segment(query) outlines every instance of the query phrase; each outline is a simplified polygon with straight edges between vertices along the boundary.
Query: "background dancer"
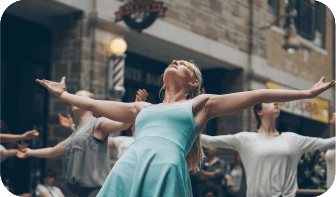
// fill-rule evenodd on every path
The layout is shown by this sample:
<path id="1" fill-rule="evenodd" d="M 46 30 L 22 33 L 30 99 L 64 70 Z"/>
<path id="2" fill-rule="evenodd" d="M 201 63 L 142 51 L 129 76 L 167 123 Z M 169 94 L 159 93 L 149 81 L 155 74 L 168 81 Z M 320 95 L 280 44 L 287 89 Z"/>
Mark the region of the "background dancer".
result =
<path id="1" fill-rule="evenodd" d="M 64 197 L 64 195 L 61 190 L 57 187 L 53 185 L 54 179 L 55 181 L 55 177 L 54 173 L 50 172 L 48 172 L 44 174 L 44 183 L 42 184 L 37 185 L 35 192 L 36 197 Z"/>
<path id="2" fill-rule="evenodd" d="M 97 196 L 112 196 L 117 194 L 120 196 L 192 196 L 188 170 L 197 167 L 199 161 L 203 159 L 203 154 L 199 139 L 199 135 L 209 120 L 213 118 L 241 111 L 258 103 L 275 101 L 282 102 L 299 99 L 313 98 L 334 85 L 335 81 L 324 83 L 324 77 L 309 90 L 260 90 L 221 95 L 203 94 L 199 96 L 202 80 L 200 71 L 194 64 L 186 61 L 178 61 L 174 60 L 166 69 L 163 76 L 163 82 L 164 98 L 162 103 L 154 105 L 144 102 L 125 103 L 121 102 L 96 100 L 87 98 L 79 99 L 78 95 L 69 94 L 66 90 L 65 77 L 58 83 L 46 80 L 36 80 L 55 95 L 64 101 L 81 108 L 92 111 L 105 117 L 116 121 L 134 123 L 135 119 L 136 131 L 135 140 L 122 157 L 117 161 Z"/>
<path id="3" fill-rule="evenodd" d="M 9 131 L 7 127 L 7 126 L 3 120 L 1 120 L 1 125 L 0 130 L 1 128 L 0 139 L 1 143 L 7 142 L 11 143 L 15 143 L 19 141 L 29 140 L 34 138 L 38 136 L 39 134 L 40 133 L 35 130 L 28 131 L 22 134 L 14 134 L 4 133 Z M 3 161 L 5 161 L 7 158 L 12 157 L 16 155 L 17 149 L 7 149 L 2 145 L 0 143 L 0 162 Z M 20 148 L 24 148 L 28 145 L 26 143 L 22 142 L 19 145 L 18 143 L 19 150 Z"/>
<path id="4" fill-rule="evenodd" d="M 322 149 L 335 149 L 335 137 L 326 139 L 302 136 L 292 132 L 284 132 L 280 134 L 276 128 L 276 120 L 281 112 L 277 103 L 262 103 L 254 106 L 253 110 L 257 121 L 257 132 L 241 132 L 234 135 L 228 135 L 212 136 L 202 135 L 202 145 L 205 147 L 217 147 L 231 149 L 235 150 L 239 152 L 245 169 L 247 185 L 247 197 L 253 197 L 257 196 L 264 197 L 275 196 L 294 197 L 298 188 L 297 181 L 297 166 L 300 159 L 304 153 Z"/>
<path id="5" fill-rule="evenodd" d="M 34 149 L 25 148 L 17 153 L 17 157 L 22 158 L 26 158 L 30 156 L 44 158 L 53 158 L 61 155 L 65 155 L 66 168 L 67 168 L 65 183 L 72 192 L 80 197 L 95 197 L 103 184 L 110 170 L 110 163 L 108 145 L 108 134 L 110 133 L 119 132 L 128 128 L 131 124 L 113 121 L 103 117 L 98 118 L 94 117 L 92 112 L 73 106 L 72 107 L 72 112 L 79 122 L 71 136 L 59 143 L 53 147 L 38 149 L 32 150 Z M 91 93 L 82 89 L 76 93 L 78 99 L 82 99 L 86 98 L 95 99 L 95 96 Z M 147 96 L 146 90 L 142 90 L 137 92 L 141 99 L 145 100 Z"/>
<path id="6" fill-rule="evenodd" d="M 14 143 L 18 141 L 29 140 L 34 138 L 38 136 L 39 135 L 38 131 L 34 130 L 30 130 L 32 131 L 28 131 L 23 134 L 6 134 L 0 133 L 0 138 L 1 142 L 12 142 Z"/>
<path id="7" fill-rule="evenodd" d="M 135 131 L 135 127 L 133 123 L 126 131 L 131 133 L 131 136 L 123 136 L 109 137 L 108 140 L 108 144 L 110 149 L 117 149 L 118 153 L 117 157 L 118 159 L 123 155 L 130 145 L 134 140 Z M 64 127 L 69 129 L 73 131 L 75 129 L 74 124 L 72 118 L 70 114 L 69 113 L 67 117 L 65 117 L 60 114 L 58 114 L 60 122 L 60 124 Z"/>
<path id="8" fill-rule="evenodd" d="M 335 153 L 336 155 L 335 149 L 333 150 L 327 150 L 326 155 L 325 153 L 326 158 L 327 168 L 327 188 L 329 189 L 331 187 L 335 180 L 335 174 L 336 176 L 335 169 Z M 335 130 L 335 113 L 332 113 L 332 116 L 329 123 Z"/>

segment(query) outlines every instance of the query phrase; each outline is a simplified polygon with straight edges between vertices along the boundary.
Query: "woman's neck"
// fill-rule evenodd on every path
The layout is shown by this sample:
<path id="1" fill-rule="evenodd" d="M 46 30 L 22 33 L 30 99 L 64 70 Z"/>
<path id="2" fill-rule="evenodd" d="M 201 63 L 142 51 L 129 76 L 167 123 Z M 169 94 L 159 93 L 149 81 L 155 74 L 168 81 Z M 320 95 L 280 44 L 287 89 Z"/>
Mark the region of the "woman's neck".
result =
<path id="1" fill-rule="evenodd" d="M 267 120 L 269 121 L 263 120 L 262 119 L 262 123 L 258 130 L 258 133 L 268 136 L 278 136 L 279 134 L 279 133 L 276 128 L 275 121 L 273 120 L 274 121 Z"/>
<path id="2" fill-rule="evenodd" d="M 87 120 L 88 120 L 88 119 L 93 117 L 93 114 L 90 112 L 86 112 L 82 114 L 82 115 L 78 117 L 79 124 Z"/>
<path id="3" fill-rule="evenodd" d="M 179 102 L 187 100 L 186 96 L 187 94 L 185 90 L 183 89 L 178 89 L 174 88 L 176 89 L 167 89 L 165 90 L 165 94 L 164 98 L 163 103 L 168 103 Z"/>

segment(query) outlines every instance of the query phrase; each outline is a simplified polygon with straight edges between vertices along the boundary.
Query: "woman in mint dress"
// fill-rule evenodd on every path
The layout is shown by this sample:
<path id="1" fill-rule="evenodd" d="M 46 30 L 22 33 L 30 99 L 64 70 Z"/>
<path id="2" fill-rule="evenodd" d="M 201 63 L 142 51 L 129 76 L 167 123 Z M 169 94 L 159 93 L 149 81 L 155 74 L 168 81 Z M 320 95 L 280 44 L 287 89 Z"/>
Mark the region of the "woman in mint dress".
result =
<path id="1" fill-rule="evenodd" d="M 324 77 L 309 90 L 258 90 L 222 95 L 203 94 L 198 96 L 202 80 L 200 70 L 191 62 L 173 60 L 171 64 L 165 69 L 163 77 L 163 89 L 165 93 L 164 99 L 162 103 L 155 105 L 144 102 L 125 103 L 121 102 L 88 99 L 71 94 L 66 91 L 65 76 L 59 83 L 46 80 L 36 80 L 42 85 L 62 100 L 80 108 L 92 111 L 105 117 L 116 121 L 134 123 L 136 127 L 136 134 L 134 142 L 114 166 L 97 197 L 118 196 L 125 197 L 134 196 L 163 197 L 178 196 L 184 197 L 192 195 L 191 186 L 188 171 L 197 167 L 198 163 L 204 158 L 200 143 L 200 134 L 209 119 L 241 111 L 258 103 L 267 102 L 282 102 L 299 99 L 313 98 L 334 85 L 335 81 L 324 83 Z"/>

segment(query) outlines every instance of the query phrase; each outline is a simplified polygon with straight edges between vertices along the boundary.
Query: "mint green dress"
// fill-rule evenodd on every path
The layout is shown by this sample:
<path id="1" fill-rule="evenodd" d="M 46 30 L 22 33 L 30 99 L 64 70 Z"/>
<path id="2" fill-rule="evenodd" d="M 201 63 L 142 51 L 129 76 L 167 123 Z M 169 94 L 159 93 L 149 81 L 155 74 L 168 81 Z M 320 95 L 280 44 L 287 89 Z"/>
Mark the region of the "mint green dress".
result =
<path id="1" fill-rule="evenodd" d="M 146 106 L 141 110 L 136 119 L 136 133 L 134 141 L 122 157 L 117 161 L 103 185 L 97 196 L 103 197 L 192 197 L 191 184 L 188 169 L 185 158 L 187 154 L 190 150 L 195 140 L 200 133 L 200 130 L 195 123 L 192 111 L 193 100 L 189 100 L 185 102 L 172 104 L 165 106 Z"/>

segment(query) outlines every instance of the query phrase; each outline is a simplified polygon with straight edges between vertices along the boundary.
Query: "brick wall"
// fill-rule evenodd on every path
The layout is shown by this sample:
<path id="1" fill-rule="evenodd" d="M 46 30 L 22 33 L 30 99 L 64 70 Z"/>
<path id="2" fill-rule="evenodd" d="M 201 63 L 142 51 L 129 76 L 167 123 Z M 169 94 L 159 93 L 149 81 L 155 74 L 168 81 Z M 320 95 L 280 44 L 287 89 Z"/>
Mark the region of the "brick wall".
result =
<path id="1" fill-rule="evenodd" d="M 272 30 L 268 30 L 267 35 L 267 62 L 269 66 L 280 70 L 308 81 L 317 82 L 322 76 L 326 76 L 328 81 L 333 78 L 333 53 L 333 49 L 334 37 L 333 33 L 334 29 L 334 18 L 328 7 L 326 11 L 326 16 L 325 23 L 326 21 L 325 46 L 325 50 L 328 54 L 323 54 L 303 45 L 301 49 L 298 50 L 296 54 L 292 56 L 288 55 L 282 47 L 284 43 L 284 39 L 283 35 L 276 32 Z M 280 24 L 284 24 L 283 19 Z"/>
<path id="2" fill-rule="evenodd" d="M 120 35 L 111 33 L 110 27 L 103 21 L 98 20 L 95 13 L 76 13 L 74 14 L 61 16 L 53 19 L 53 38 L 52 57 L 51 80 L 60 81 L 63 76 L 66 76 L 66 80 L 67 92 L 74 93 L 82 89 L 87 90 L 95 94 L 98 99 L 107 99 L 106 88 L 106 81 L 107 71 L 106 64 L 109 54 L 106 47 L 114 37 L 120 37 Z M 49 102 L 49 106 L 48 139 L 47 146 L 51 148 L 71 135 L 71 131 L 65 129 L 60 126 L 57 114 L 59 113 L 66 115 L 71 112 L 71 106 L 51 94 Z M 64 156 L 52 159 L 47 159 L 46 168 L 55 170 L 58 175 L 56 179 L 55 184 L 60 187 L 66 196 L 71 195 L 64 184 L 65 176 L 65 165 Z M 112 162 L 116 157 L 116 151 L 111 151 Z M 120 100 L 120 97 L 114 100 Z M 74 121 L 77 121 L 74 116 Z"/>
<path id="3" fill-rule="evenodd" d="M 66 76 L 66 80 L 67 92 L 74 93 L 80 89 L 87 89 L 87 84 L 81 84 L 81 78 L 85 73 L 85 66 L 83 69 L 83 61 L 88 58 L 87 53 L 83 53 L 82 48 L 88 40 L 83 35 L 83 27 L 86 21 L 79 12 L 75 14 L 67 15 L 56 17 L 53 20 L 52 62 L 51 67 L 51 80 L 60 81 L 63 76 Z M 49 101 L 49 113 L 47 147 L 52 147 L 64 140 L 71 135 L 72 132 L 60 126 L 57 114 L 59 113 L 66 115 L 71 112 L 71 106 L 51 94 Z M 51 159 L 47 159 L 46 164 L 46 169 L 51 169 L 58 173 L 54 184 L 60 187 L 66 196 L 70 196 L 70 192 L 67 189 L 64 183 L 65 177 L 65 164 L 64 157 L 63 156 Z"/>
<path id="4" fill-rule="evenodd" d="M 249 32 L 249 21 L 250 19 L 249 0 L 225 0 L 221 1 L 217 0 L 193 0 L 189 1 L 169 0 L 163 0 L 168 7 L 164 20 L 175 25 L 223 44 L 239 50 L 243 52 L 248 52 Z M 254 25 L 253 42 L 254 47 L 253 54 L 263 57 L 266 57 L 266 32 L 257 32 L 257 27 L 266 23 L 267 21 L 267 13 L 265 7 L 267 5 L 267 1 L 261 0 L 255 0 L 253 4 L 253 21 Z"/>

